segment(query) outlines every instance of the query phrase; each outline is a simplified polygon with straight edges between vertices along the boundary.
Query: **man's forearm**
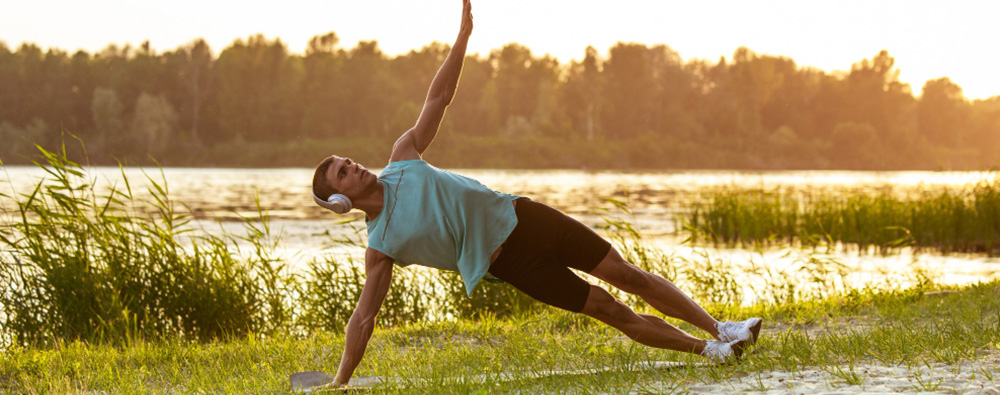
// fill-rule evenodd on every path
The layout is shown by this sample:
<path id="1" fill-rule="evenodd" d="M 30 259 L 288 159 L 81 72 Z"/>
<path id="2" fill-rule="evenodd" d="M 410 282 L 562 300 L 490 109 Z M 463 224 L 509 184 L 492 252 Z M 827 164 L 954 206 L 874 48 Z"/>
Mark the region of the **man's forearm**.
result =
<path id="1" fill-rule="evenodd" d="M 470 32 L 463 30 L 460 33 L 448 56 L 437 73 L 428 92 L 427 100 L 439 100 L 445 105 L 449 105 L 454 97 L 460 77 L 463 65 Z"/>
<path id="2" fill-rule="evenodd" d="M 368 342 L 373 332 L 374 324 L 374 320 L 365 320 L 352 314 L 347 326 L 345 334 L 345 347 L 337 375 L 337 381 L 339 384 L 346 385 L 363 357 Z"/>

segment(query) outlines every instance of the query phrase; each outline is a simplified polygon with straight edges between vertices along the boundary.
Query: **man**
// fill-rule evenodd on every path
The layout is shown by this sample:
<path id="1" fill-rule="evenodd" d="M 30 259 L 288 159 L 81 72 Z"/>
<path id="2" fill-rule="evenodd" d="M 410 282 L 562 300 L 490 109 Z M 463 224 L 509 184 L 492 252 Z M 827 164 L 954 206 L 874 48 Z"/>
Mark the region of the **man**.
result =
<path id="1" fill-rule="evenodd" d="M 331 156 L 319 164 L 313 177 L 313 197 L 319 205 L 342 214 L 355 207 L 366 213 L 369 243 L 365 257 L 366 278 L 357 307 L 347 323 L 344 352 L 335 382 L 345 386 L 359 363 L 375 325 L 375 317 L 387 293 L 395 262 L 402 266 L 417 264 L 459 272 L 469 293 L 487 272 L 542 302 L 564 309 L 585 314 L 616 328 L 644 345 L 700 354 L 719 362 L 740 358 L 745 347 L 755 342 L 762 323 L 759 317 L 740 322 L 719 322 L 670 282 L 626 262 L 610 244 L 586 226 L 556 210 L 525 198 L 492 191 L 475 180 L 432 167 L 420 157 L 434 139 L 446 109 L 454 97 L 473 24 L 470 0 L 464 0 L 459 37 L 432 82 L 423 109 L 414 127 L 402 134 L 394 144 L 388 165 L 378 177 L 347 157 Z M 719 340 L 697 339 L 653 315 L 637 314 L 603 288 L 589 284 L 569 269 L 584 271 L 627 292 L 638 295 L 663 314 L 690 322 Z"/>

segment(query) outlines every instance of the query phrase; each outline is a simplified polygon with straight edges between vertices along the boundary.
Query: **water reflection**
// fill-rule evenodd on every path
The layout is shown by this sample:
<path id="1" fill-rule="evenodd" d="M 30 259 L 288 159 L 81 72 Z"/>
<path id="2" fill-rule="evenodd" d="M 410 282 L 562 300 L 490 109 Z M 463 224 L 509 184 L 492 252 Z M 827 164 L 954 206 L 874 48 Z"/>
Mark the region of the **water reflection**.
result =
<path id="1" fill-rule="evenodd" d="M 632 222 L 648 236 L 655 247 L 681 254 L 688 250 L 673 234 L 675 214 L 705 191 L 715 188 L 757 188 L 808 193 L 833 194 L 860 191 L 886 191 L 902 194 L 945 188 L 963 188 L 994 178 L 995 172 L 901 172 L 801 171 L 744 172 L 734 171 L 650 171 L 644 172 L 553 170 L 459 170 L 454 172 L 472 177 L 497 190 L 529 197 L 562 210 L 592 227 L 602 223 L 600 208 L 610 208 L 603 198 L 627 199 L 633 210 Z M 155 180 L 165 179 L 172 200 L 189 208 L 197 220 L 194 224 L 211 233 L 223 229 L 239 233 L 243 225 L 236 219 L 257 216 L 257 198 L 271 219 L 272 229 L 281 235 L 280 255 L 294 262 L 303 262 L 319 254 L 334 253 L 359 258 L 361 249 L 340 246 L 330 249 L 331 240 L 352 234 L 350 226 L 334 225 L 341 218 L 316 206 L 310 198 L 311 169 L 229 169 L 171 168 L 161 169 L 128 168 L 124 171 L 136 196 L 148 196 L 148 174 Z M 912 270 L 913 261 L 937 271 L 938 279 L 955 285 L 997 276 L 1000 260 L 974 256 L 943 256 L 905 253 L 888 257 L 880 257 L 843 253 L 836 258 L 852 267 L 861 276 Z M 0 193 L 12 194 L 28 192 L 45 173 L 36 167 L 11 166 L 0 172 Z M 120 168 L 92 168 L 89 178 L 103 188 L 125 188 Z M 787 264 L 778 249 L 755 259 L 775 267 Z M 747 250 L 711 250 L 737 262 L 750 262 Z M 4 210 L 9 214 L 12 208 L 8 199 L 4 199 Z M 345 218 L 361 219 L 361 213 L 353 213 Z"/>
<path id="2" fill-rule="evenodd" d="M 558 170 L 459 170 L 454 171 L 477 179 L 496 190 L 531 197 L 572 214 L 584 214 L 604 205 L 602 197 L 627 198 L 634 208 L 654 214 L 662 214 L 691 201 L 698 193 L 707 189 L 724 187 L 776 189 L 818 193 L 834 193 L 847 191 L 892 189 L 903 194 L 922 189 L 960 188 L 990 179 L 995 175 L 989 172 L 897 172 L 807 171 L 746 172 L 722 171 L 642 172 Z M 256 211 L 255 196 L 273 218 L 290 219 L 321 219 L 333 217 L 312 203 L 309 194 L 312 169 L 264 169 L 168 168 L 161 171 L 173 199 L 190 207 L 197 217 L 231 219 L 244 215 L 254 215 Z M 36 167 L 9 166 L 0 175 L 0 185 L 9 192 L 26 192 L 46 173 Z M 160 169 L 129 168 L 124 171 L 138 196 L 150 186 L 147 176 L 160 180 Z M 91 179 L 98 185 L 124 187 L 120 169 L 99 167 L 92 169 Z"/>

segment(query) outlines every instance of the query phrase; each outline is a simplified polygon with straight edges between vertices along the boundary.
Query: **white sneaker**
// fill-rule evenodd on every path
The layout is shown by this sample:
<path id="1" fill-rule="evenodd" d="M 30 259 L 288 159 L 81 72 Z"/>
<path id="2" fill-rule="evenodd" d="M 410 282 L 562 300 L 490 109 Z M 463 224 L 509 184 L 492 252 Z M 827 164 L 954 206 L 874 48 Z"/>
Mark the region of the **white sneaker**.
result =
<path id="1" fill-rule="evenodd" d="M 756 343 L 762 324 L 762 319 L 754 317 L 743 321 L 735 322 L 719 322 L 715 325 L 719 333 L 719 340 L 723 342 L 743 341 L 747 341 L 751 344 Z"/>
<path id="2" fill-rule="evenodd" d="M 745 341 L 723 342 L 721 341 L 709 340 L 703 350 L 701 355 L 719 364 L 738 361 L 742 356 L 744 347 L 746 343 Z"/>

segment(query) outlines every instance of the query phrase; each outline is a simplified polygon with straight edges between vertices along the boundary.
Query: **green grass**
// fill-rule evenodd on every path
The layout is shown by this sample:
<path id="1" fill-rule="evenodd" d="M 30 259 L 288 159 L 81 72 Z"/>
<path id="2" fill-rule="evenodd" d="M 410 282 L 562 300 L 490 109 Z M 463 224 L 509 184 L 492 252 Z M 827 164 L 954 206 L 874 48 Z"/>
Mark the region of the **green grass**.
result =
<path id="1" fill-rule="evenodd" d="M 841 244 L 855 247 L 862 251 L 892 252 L 902 247 L 911 246 L 919 250 L 928 250 L 946 253 L 983 253 L 1000 256 L 1000 176 L 961 190 L 925 190 L 908 197 L 897 197 L 892 191 L 868 192 L 850 192 L 840 195 L 825 193 L 797 193 L 751 189 L 723 189 L 709 192 L 682 214 L 683 230 L 691 240 L 706 241 L 716 245 L 739 246 L 773 245 L 787 243 L 813 246 Z"/>
<path id="2" fill-rule="evenodd" d="M 864 363 L 908 367 L 920 381 L 914 386 L 935 387 L 941 380 L 920 375 L 924 366 L 937 363 L 958 364 L 963 361 L 978 360 L 1000 352 L 1000 281 L 931 294 L 920 291 L 856 292 L 820 300 L 780 305 L 759 305 L 729 310 L 734 317 L 762 314 L 767 322 L 757 350 L 740 365 L 688 368 L 673 370 L 628 370 L 632 362 L 651 360 L 700 361 L 698 357 L 636 345 L 611 329 L 586 317 L 549 309 L 501 320 L 489 317 L 378 328 L 356 376 L 376 375 L 396 377 L 402 381 L 375 387 L 375 392 L 389 393 L 562 392 L 684 392 L 688 387 L 723 382 L 750 381 L 772 371 L 794 372 L 816 367 L 827 371 L 834 382 L 863 386 L 868 379 L 856 366 Z M 340 333 L 319 332 L 300 337 L 281 335 L 235 339 L 226 342 L 140 341 L 114 346 L 75 342 L 59 343 L 48 349 L 12 347 L 0 359 L 0 391 L 35 393 L 63 393 L 87 391 L 170 393 L 174 392 L 289 393 L 288 374 L 312 369 L 335 372 L 344 340 Z M 600 374 L 537 379 L 530 371 L 610 367 L 609 371 Z M 510 382 L 487 377 L 458 383 L 452 379 L 501 372 L 514 373 Z M 1000 375 L 996 366 L 985 365 L 978 374 L 986 376 Z M 680 325 L 695 334 L 698 330 Z"/>

